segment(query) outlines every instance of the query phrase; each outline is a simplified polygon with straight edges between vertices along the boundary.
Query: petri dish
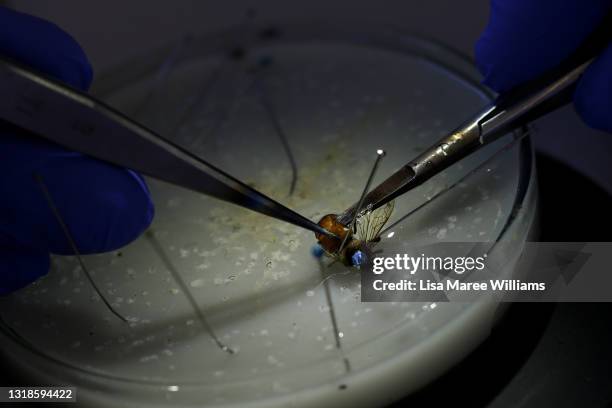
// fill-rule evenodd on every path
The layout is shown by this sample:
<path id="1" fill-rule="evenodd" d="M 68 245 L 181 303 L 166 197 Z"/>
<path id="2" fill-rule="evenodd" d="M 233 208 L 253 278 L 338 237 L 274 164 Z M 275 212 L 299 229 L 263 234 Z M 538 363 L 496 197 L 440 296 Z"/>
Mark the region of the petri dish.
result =
<path id="1" fill-rule="evenodd" d="M 469 303 L 419 302 L 361 303 L 359 271 L 336 264 L 322 268 L 310 251 L 315 241 L 313 233 L 157 180 L 148 180 L 156 207 L 156 219 L 144 236 L 117 252 L 82 257 L 88 270 L 108 301 L 129 323 L 114 317 L 91 286 L 75 257 L 54 257 L 50 273 L 32 285 L 2 300 L 0 340 L 18 369 L 39 382 L 76 385 L 79 389 L 79 404 L 83 406 L 353 406 L 383 406 L 431 381 L 466 355 L 485 338 L 501 309 L 489 298 Z M 478 84 L 478 75 L 468 60 L 438 44 L 394 30 L 356 25 L 293 24 L 273 27 L 246 26 L 207 36 L 187 36 L 178 43 L 129 62 L 99 79 L 95 91 L 102 99 L 191 151 L 315 221 L 326 213 L 342 211 L 358 199 L 379 147 L 388 151 L 376 177 L 376 183 L 489 102 L 493 96 Z M 510 136 L 448 169 L 414 191 L 397 199 L 390 224 L 426 201 L 432 201 L 396 226 L 380 244 L 382 250 L 417 243 L 468 241 L 497 243 L 511 275 L 525 241 L 534 230 L 537 193 L 532 169 L 533 154 L 527 137 L 481 165 L 515 135 Z M 189 301 L 186 291 L 194 298 L 205 325 Z M 435 194 L 462 179 L 456 187 L 439 196 Z M 219 341 L 235 352 L 221 350 Z M 185 287 L 174 278 L 178 273 Z"/>

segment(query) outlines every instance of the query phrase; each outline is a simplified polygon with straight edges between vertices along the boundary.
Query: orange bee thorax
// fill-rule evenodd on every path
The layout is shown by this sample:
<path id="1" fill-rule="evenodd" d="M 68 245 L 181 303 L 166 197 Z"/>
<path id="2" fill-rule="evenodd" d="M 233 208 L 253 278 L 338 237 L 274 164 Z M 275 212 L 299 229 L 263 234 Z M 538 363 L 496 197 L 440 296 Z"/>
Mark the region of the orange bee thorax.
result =
<path id="1" fill-rule="evenodd" d="M 315 233 L 316 238 L 318 241 L 320 246 L 328 253 L 335 254 L 339 251 L 341 243 L 348 234 L 350 239 L 347 239 L 347 243 L 349 242 L 352 234 L 350 230 L 344 225 L 338 221 L 336 214 L 326 214 L 317 224 L 334 234 L 339 238 L 332 237 L 317 233 Z"/>

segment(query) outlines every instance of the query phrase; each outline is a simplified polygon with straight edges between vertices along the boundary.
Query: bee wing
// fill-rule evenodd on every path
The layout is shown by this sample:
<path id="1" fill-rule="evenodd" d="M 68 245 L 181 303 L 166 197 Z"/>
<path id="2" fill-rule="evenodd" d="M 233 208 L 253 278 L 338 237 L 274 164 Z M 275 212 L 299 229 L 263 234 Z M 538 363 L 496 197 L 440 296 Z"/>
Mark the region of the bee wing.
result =
<path id="1" fill-rule="evenodd" d="M 385 224 L 386 224 L 392 214 L 394 207 L 394 201 L 390 201 L 389 203 L 359 218 L 357 222 L 357 234 L 360 240 L 367 242 L 369 242 L 377 238 Z"/>

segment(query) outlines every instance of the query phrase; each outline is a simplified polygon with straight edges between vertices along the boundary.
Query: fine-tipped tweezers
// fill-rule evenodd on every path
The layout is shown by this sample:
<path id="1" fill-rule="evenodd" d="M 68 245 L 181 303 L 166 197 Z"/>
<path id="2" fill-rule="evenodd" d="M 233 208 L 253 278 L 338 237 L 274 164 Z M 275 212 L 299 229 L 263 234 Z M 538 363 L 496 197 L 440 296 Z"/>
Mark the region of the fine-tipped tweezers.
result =
<path id="1" fill-rule="evenodd" d="M 312 221 L 275 201 L 167 139 L 146 128 L 92 97 L 13 61 L 0 59 L 0 119 L 45 138 L 67 148 L 119 166 L 135 170 L 146 175 L 227 201 L 321 234 L 336 236 Z"/>
<path id="2" fill-rule="evenodd" d="M 315 223 L 261 193 L 178 145 L 137 123 L 92 97 L 12 61 L 0 59 L 0 119 L 73 150 L 199 192 L 239 205 L 324 235 L 336 236 Z M 499 96 L 495 102 L 393 174 L 364 197 L 360 206 L 354 205 L 338 216 L 338 220 L 347 225 L 361 212 L 375 209 L 414 188 L 459 160 L 506 134 L 551 111 L 570 102 L 578 79 L 600 52 L 609 44 L 612 37 L 612 19 L 610 14 L 574 54 L 555 68 Z"/>
<path id="3" fill-rule="evenodd" d="M 486 145 L 544 115 L 571 102 L 579 78 L 596 58 L 612 41 L 612 13 L 604 17 L 600 25 L 586 38 L 578 49 L 560 64 L 534 79 L 503 93 L 491 104 L 446 136 L 435 143 L 372 190 L 357 204 L 350 207 L 338 216 L 338 221 L 347 226 L 357 216 L 380 207 L 418 186 L 458 161 Z"/>

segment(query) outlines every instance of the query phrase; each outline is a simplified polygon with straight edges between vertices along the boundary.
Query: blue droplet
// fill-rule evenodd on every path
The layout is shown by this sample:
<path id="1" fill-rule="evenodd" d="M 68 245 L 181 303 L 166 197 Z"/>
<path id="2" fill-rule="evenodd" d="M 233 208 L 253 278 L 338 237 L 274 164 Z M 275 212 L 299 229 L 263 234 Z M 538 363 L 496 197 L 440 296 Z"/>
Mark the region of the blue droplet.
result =
<path id="1" fill-rule="evenodd" d="M 320 245 L 316 244 L 312 247 L 311 251 L 312 255 L 316 258 L 320 258 L 323 256 L 324 252 L 323 248 Z"/>
<path id="2" fill-rule="evenodd" d="M 366 256 L 364 252 L 360 250 L 357 250 L 351 257 L 351 261 L 353 266 L 359 266 L 365 263 L 366 261 Z"/>

